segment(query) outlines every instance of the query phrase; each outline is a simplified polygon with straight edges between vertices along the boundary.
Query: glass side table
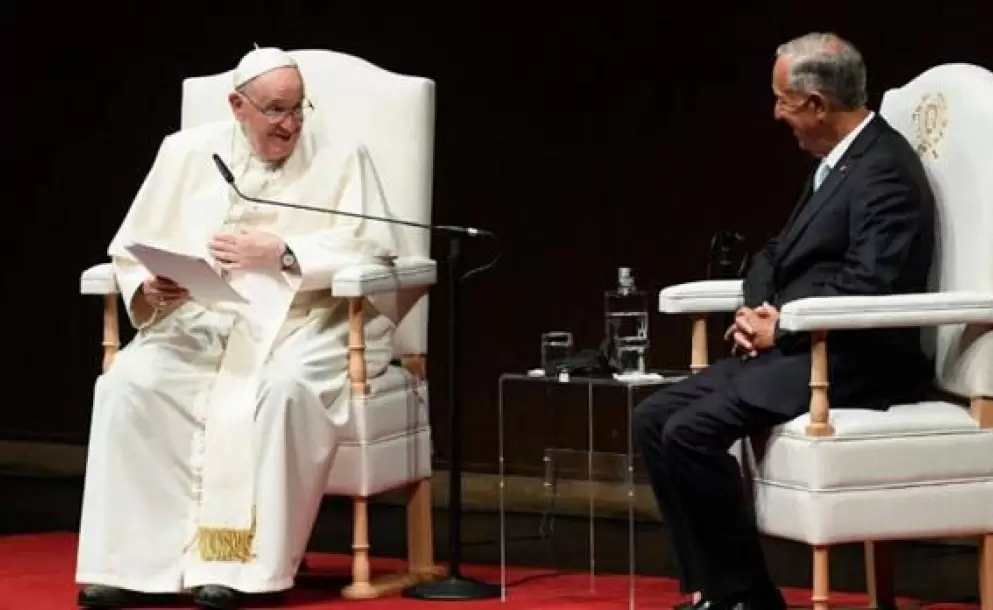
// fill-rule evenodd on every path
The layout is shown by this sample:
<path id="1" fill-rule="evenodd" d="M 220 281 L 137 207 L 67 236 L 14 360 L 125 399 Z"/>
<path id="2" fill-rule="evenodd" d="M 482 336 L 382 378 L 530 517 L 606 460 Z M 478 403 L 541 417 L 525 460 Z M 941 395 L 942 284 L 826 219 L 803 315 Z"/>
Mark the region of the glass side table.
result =
<path id="1" fill-rule="evenodd" d="M 632 429 L 632 414 L 635 404 L 635 395 L 642 389 L 653 391 L 681 380 L 688 375 L 684 371 L 663 371 L 634 380 L 622 380 L 606 377 L 589 377 L 569 375 L 547 376 L 540 370 L 531 373 L 506 373 L 501 375 L 498 382 L 499 495 L 501 571 L 500 582 L 502 600 L 506 601 L 507 589 L 507 534 L 505 510 L 505 498 L 506 476 L 504 419 L 505 385 L 510 382 L 526 384 L 545 384 L 550 388 L 557 386 L 586 387 L 587 435 L 585 452 L 589 500 L 588 529 L 590 590 L 595 591 L 596 564 L 595 559 L 595 537 L 594 456 L 598 453 L 594 445 L 594 388 L 614 388 L 626 393 L 626 453 L 619 457 L 623 460 L 628 524 L 628 570 L 629 608 L 635 608 L 635 457 Z M 545 488 L 552 484 L 549 477 L 557 477 L 553 453 L 567 451 L 555 448 L 546 448 L 543 453 L 545 476 Z M 542 520 L 542 530 L 547 529 L 549 516 L 545 513 Z"/>

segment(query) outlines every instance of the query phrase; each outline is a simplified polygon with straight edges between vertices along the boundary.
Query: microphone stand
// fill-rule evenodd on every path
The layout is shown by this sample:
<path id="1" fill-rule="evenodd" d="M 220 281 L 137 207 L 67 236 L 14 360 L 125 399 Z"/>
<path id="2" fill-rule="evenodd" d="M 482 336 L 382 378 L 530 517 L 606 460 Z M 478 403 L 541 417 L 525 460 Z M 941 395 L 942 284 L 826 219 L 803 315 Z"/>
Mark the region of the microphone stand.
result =
<path id="1" fill-rule="evenodd" d="M 462 429 L 461 410 L 458 398 L 460 375 L 459 343 L 461 318 L 459 292 L 460 270 L 459 259 L 461 252 L 461 235 L 456 232 L 449 232 L 447 279 L 449 313 L 448 326 L 448 373 L 450 453 L 449 458 L 449 552 L 448 575 L 444 579 L 416 584 L 402 590 L 403 597 L 426 600 L 452 601 L 484 599 L 498 597 L 501 593 L 500 586 L 465 577 L 461 571 L 462 464 Z"/>
<path id="2" fill-rule="evenodd" d="M 447 280 L 449 312 L 448 329 L 449 354 L 448 363 L 450 457 L 449 499 L 449 573 L 445 579 L 412 585 L 401 592 L 404 597 L 429 600 L 465 600 L 493 598 L 501 594 L 500 586 L 464 577 L 461 572 L 462 462 L 461 411 L 458 398 L 460 363 L 458 356 L 460 322 L 459 297 L 459 282 L 494 265 L 499 258 L 499 254 L 487 264 L 460 277 L 461 238 L 465 235 L 472 237 L 486 236 L 497 239 L 493 233 L 480 229 L 447 225 L 431 225 L 407 220 L 388 218 L 251 197 L 240 191 L 230 170 L 218 155 L 214 154 L 212 158 L 221 176 L 242 199 L 257 203 L 334 215 L 340 215 L 419 228 L 431 231 L 444 232 L 449 236 Z"/>

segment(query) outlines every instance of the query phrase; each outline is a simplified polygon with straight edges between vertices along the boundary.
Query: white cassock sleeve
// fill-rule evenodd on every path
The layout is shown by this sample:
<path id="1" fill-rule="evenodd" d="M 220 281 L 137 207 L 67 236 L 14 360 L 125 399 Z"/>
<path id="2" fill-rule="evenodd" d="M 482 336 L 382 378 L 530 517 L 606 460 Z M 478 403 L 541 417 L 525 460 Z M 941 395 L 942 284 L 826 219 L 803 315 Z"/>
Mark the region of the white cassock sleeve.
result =
<path id="1" fill-rule="evenodd" d="M 173 205 L 180 197 L 185 158 L 177 149 L 175 134 L 163 138 L 152 165 L 132 203 L 125 218 L 108 248 L 116 280 L 132 326 L 139 327 L 152 315 L 153 309 L 141 299 L 134 299 L 143 282 L 151 277 L 151 273 L 128 253 L 125 248 L 131 241 L 131 236 L 135 227 L 165 227 L 171 222 L 175 222 Z"/>
<path id="2" fill-rule="evenodd" d="M 339 215 L 334 215 L 331 228 L 286 238 L 286 243 L 297 259 L 301 274 L 297 279 L 299 292 L 326 289 L 330 287 L 335 273 L 346 267 L 363 264 L 384 263 L 396 254 L 395 227 L 388 223 Z M 337 191 L 336 201 L 329 202 L 331 208 L 349 212 L 382 217 L 388 217 L 382 196 L 377 189 L 369 187 L 365 175 L 365 157 L 358 148 L 347 159 L 342 188 Z"/>

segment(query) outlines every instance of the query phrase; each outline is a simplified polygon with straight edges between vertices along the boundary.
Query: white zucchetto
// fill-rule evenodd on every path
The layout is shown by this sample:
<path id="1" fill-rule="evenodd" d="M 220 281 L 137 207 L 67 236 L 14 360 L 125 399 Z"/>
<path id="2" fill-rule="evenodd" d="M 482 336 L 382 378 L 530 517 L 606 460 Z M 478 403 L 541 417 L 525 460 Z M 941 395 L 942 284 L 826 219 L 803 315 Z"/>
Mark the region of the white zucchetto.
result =
<path id="1" fill-rule="evenodd" d="M 245 55 L 234 70 L 233 86 L 237 89 L 257 77 L 276 69 L 286 67 L 298 67 L 296 61 L 281 49 L 272 47 L 261 48 L 257 47 Z"/>

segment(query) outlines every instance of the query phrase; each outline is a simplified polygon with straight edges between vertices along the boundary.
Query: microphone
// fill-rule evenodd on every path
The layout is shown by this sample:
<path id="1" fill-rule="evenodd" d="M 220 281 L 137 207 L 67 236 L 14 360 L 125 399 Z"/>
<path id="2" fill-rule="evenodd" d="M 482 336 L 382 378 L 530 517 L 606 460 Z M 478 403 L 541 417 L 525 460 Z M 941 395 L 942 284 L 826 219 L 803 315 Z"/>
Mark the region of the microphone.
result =
<path id="1" fill-rule="evenodd" d="M 434 230 L 460 234 L 476 237 L 482 236 L 495 237 L 493 233 L 483 229 L 450 225 L 433 225 L 407 220 L 376 216 L 325 208 L 321 208 L 298 204 L 252 197 L 245 194 L 238 188 L 232 173 L 219 155 L 213 153 L 212 158 L 219 172 L 223 178 L 242 199 L 251 202 L 327 214 L 347 216 L 351 217 L 419 228 L 429 230 Z"/>

